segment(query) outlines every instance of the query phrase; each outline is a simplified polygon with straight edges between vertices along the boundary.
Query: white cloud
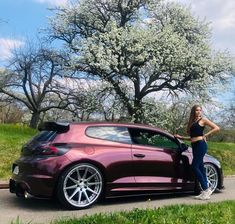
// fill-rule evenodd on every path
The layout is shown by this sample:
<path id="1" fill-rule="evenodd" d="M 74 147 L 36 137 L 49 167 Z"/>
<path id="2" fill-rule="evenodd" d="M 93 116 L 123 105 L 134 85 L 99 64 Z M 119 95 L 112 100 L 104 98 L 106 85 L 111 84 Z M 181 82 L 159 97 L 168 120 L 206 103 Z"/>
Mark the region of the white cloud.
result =
<path id="1" fill-rule="evenodd" d="M 191 2 L 192 10 L 196 12 L 199 16 L 204 17 L 209 21 L 212 23 L 212 27 L 218 31 L 222 31 L 228 29 L 234 29 L 235 27 L 235 12 L 234 14 L 235 8 L 235 4 L 234 0 L 223 0 L 225 1 L 217 0 L 203 0 L 205 1 L 199 0 L 191 0 Z"/>
<path id="2" fill-rule="evenodd" d="M 66 5 L 68 2 L 68 0 L 33 0 L 36 2 L 44 4 L 48 4 L 53 6 L 57 6 Z"/>
<path id="3" fill-rule="evenodd" d="M 235 0 L 222 0 L 224 1 L 218 0 L 170 0 L 173 1 L 182 3 L 187 6 L 190 6 L 194 15 L 199 17 L 199 18 L 203 19 L 205 18 L 207 22 L 209 22 L 212 29 L 212 37 L 213 45 L 216 50 L 223 50 L 227 49 L 235 56 L 235 44 L 234 40 L 235 34 Z"/>
<path id="4" fill-rule="evenodd" d="M 12 39 L 0 38 L 0 55 L 1 61 L 2 61 L 6 60 L 10 58 L 12 53 L 11 52 L 13 49 L 18 48 L 24 45 L 24 42 L 20 40 Z"/>

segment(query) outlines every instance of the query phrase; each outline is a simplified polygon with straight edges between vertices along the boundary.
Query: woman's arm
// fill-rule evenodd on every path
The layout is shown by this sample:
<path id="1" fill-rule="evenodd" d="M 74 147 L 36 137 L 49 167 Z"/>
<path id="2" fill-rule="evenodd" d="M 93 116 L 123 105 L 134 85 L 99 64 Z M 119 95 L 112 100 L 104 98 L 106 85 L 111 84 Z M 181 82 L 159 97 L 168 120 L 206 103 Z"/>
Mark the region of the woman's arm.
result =
<path id="1" fill-rule="evenodd" d="M 207 118 L 203 118 L 203 120 L 202 121 L 204 126 L 206 126 L 206 125 L 210 127 L 212 129 L 210 131 L 205 134 L 204 135 L 205 138 L 212 134 L 212 133 L 216 132 L 220 130 L 220 127 L 218 126 L 214 123 L 208 119 Z"/>
<path id="2" fill-rule="evenodd" d="M 177 134 L 173 136 L 175 136 L 175 137 L 180 139 L 183 140 L 188 140 L 192 139 L 188 136 L 182 136 Z"/>

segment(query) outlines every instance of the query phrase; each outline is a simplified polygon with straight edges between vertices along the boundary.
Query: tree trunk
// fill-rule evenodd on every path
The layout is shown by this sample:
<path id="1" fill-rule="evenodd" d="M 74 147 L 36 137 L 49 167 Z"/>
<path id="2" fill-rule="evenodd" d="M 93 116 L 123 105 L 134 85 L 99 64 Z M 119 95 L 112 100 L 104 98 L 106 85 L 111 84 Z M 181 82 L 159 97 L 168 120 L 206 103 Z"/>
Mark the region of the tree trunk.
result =
<path id="1" fill-rule="evenodd" d="M 36 111 L 32 113 L 32 115 L 30 123 L 30 127 L 36 129 L 38 125 L 40 117 L 40 112 Z"/>
<path id="2" fill-rule="evenodd" d="M 138 99 L 134 101 L 134 103 L 133 114 L 129 114 L 134 118 L 133 122 L 134 120 L 134 123 L 143 123 L 144 119 L 143 112 L 142 104 L 141 100 L 138 100 Z"/>

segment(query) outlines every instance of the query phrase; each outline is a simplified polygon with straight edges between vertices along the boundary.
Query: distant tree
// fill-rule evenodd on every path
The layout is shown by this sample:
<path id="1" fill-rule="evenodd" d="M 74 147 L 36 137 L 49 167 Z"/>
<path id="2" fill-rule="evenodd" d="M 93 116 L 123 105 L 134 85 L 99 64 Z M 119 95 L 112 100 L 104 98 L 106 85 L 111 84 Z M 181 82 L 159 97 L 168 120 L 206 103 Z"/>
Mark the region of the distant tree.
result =
<path id="1" fill-rule="evenodd" d="M 69 90 L 69 94 L 71 103 L 66 109 L 68 111 L 72 114 L 72 119 L 79 121 L 98 120 L 102 120 L 111 121 L 118 120 L 122 117 L 124 117 L 128 114 L 126 110 L 126 115 L 123 109 L 123 106 L 119 99 L 117 94 L 113 90 L 110 85 L 106 82 L 88 81 L 84 79 L 76 80 L 70 79 L 70 84 L 63 87 L 68 90 Z"/>
<path id="2" fill-rule="evenodd" d="M 203 116 L 216 122 L 217 123 L 219 122 L 218 118 L 214 117 L 216 113 L 214 112 L 223 109 L 214 100 L 209 97 L 203 96 L 200 97 L 196 96 L 184 96 L 183 94 L 179 97 L 165 97 L 163 96 L 157 99 L 153 97 L 149 97 L 144 99 L 143 104 L 143 115 L 145 123 L 167 130 L 171 133 L 177 134 L 176 133 L 184 135 L 188 135 L 187 130 L 186 132 L 187 125 L 189 118 L 190 112 L 193 105 L 198 104 L 202 106 L 203 112 Z"/>
<path id="3" fill-rule="evenodd" d="M 219 115 L 222 120 L 221 122 L 224 128 L 231 129 L 235 129 L 235 86 L 233 86 L 233 90 L 231 100 L 228 105 L 225 105 L 225 107 Z"/>
<path id="4" fill-rule="evenodd" d="M 22 107 L 22 105 L 13 99 L 3 94 L 0 94 L 0 123 L 21 123 L 22 121 L 23 115 L 25 111 L 24 110 Z"/>
<path id="5" fill-rule="evenodd" d="M 58 82 L 65 73 L 64 67 L 65 59 L 59 52 L 39 45 L 38 47 L 30 47 L 14 51 L 13 54 L 10 65 L 3 71 L 1 71 L 0 82 L 0 92 L 21 103 L 31 111 L 32 115 L 30 122 L 30 127 L 36 128 L 40 118 L 40 114 L 53 108 L 65 108 L 69 104 L 69 100 L 65 97 L 60 89 Z M 54 101 L 55 96 L 58 100 Z"/>
<path id="6" fill-rule="evenodd" d="M 156 0 L 112 0 L 108 1 L 104 0 L 82 0 L 69 5 L 59 8 L 55 16 L 51 21 L 51 38 L 63 41 L 68 52 L 72 54 L 70 64 L 70 68 L 83 74 L 87 74 L 89 79 L 90 76 L 109 82 L 120 99 L 127 109 L 129 116 L 134 117 L 134 122 L 144 122 L 143 111 L 143 106 L 144 98 L 155 92 L 164 91 L 168 94 L 174 95 L 181 92 L 202 94 L 207 91 L 208 87 L 218 81 L 227 79 L 230 74 L 232 69 L 230 57 L 227 53 L 213 52 L 210 45 L 210 33 L 208 24 L 204 21 L 194 18 L 189 9 L 178 4 Z"/>
<path id="7" fill-rule="evenodd" d="M 227 118 L 226 126 L 231 128 L 235 129 L 235 102 L 233 101 L 234 102 L 230 104 L 228 117 Z"/>

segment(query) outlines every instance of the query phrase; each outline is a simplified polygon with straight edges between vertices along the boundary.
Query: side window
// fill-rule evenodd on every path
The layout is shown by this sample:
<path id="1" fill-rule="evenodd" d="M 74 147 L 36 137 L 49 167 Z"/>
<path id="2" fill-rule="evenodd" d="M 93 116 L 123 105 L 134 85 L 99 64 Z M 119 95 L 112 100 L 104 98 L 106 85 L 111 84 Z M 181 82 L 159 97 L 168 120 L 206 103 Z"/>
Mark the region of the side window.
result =
<path id="1" fill-rule="evenodd" d="M 160 148 L 174 149 L 178 149 L 180 147 L 175 142 L 165 136 L 158 134 L 160 135 L 155 135 L 153 138 L 153 145 Z"/>
<path id="2" fill-rule="evenodd" d="M 136 129 L 132 128 L 134 129 L 129 129 L 133 143 L 136 144 L 154 146 L 160 148 L 174 149 L 178 149 L 179 147 L 176 143 L 166 136 L 154 131 L 149 130 L 145 129 Z"/>
<path id="3" fill-rule="evenodd" d="M 131 139 L 127 128 L 125 127 L 104 126 L 94 126 L 92 127 L 88 127 L 86 130 L 86 132 L 87 136 L 95 138 L 107 140 L 119 142 L 131 144 Z"/>

